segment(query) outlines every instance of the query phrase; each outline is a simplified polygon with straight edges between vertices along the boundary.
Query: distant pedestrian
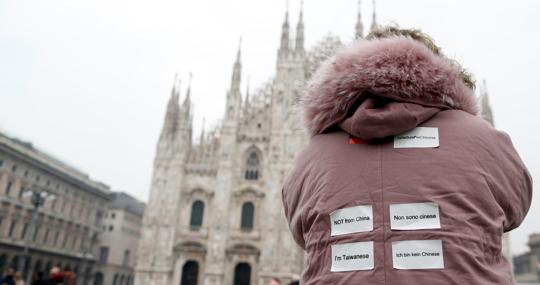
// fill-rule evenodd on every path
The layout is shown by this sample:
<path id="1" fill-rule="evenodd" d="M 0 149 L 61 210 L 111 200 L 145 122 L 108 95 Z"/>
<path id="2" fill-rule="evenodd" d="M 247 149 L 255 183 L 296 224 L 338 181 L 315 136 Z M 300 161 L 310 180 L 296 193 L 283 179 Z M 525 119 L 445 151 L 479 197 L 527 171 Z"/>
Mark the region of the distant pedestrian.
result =
<path id="1" fill-rule="evenodd" d="M 25 281 L 23 280 L 21 272 L 17 271 L 18 272 L 15 272 L 13 276 L 14 276 L 13 278 L 15 282 L 15 285 L 25 285 Z"/>
<path id="2" fill-rule="evenodd" d="M 5 276 L 1 279 L 0 284 L 1 285 L 16 285 L 14 279 L 14 269 L 10 267 L 10 268 L 7 269 Z"/>
<path id="3" fill-rule="evenodd" d="M 64 268 L 63 275 L 63 285 L 76 285 L 76 276 L 75 272 L 73 272 L 69 266 L 67 266 Z"/>
<path id="4" fill-rule="evenodd" d="M 51 268 L 49 277 L 46 284 L 49 285 L 63 285 L 63 275 L 59 267 L 55 266 L 56 267 Z"/>
<path id="5" fill-rule="evenodd" d="M 44 273 L 40 271 L 40 272 L 37 273 L 35 278 L 33 282 L 32 281 L 32 285 L 47 285 L 44 275 Z"/>

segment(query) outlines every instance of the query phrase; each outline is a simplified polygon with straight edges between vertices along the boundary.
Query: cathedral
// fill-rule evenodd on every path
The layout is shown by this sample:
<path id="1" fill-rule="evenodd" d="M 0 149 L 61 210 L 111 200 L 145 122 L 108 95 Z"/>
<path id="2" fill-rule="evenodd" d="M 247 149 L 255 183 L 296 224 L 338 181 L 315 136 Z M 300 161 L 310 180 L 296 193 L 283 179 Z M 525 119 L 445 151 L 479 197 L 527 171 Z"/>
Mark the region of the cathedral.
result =
<path id="1" fill-rule="evenodd" d="M 144 215 L 142 235 L 139 243 L 135 282 L 138 285 L 267 285 L 275 277 L 283 284 L 297 284 L 303 269 L 304 253 L 293 241 L 283 213 L 281 198 L 282 183 L 293 164 L 295 156 L 307 141 L 307 136 L 302 129 L 297 104 L 303 86 L 319 63 L 342 44 L 336 37 L 328 37 L 310 50 L 305 50 L 303 14 L 301 10 L 295 29 L 295 38 L 291 37 L 287 10 L 281 29 L 275 74 L 272 80 L 251 94 L 241 91 L 242 64 L 240 47 L 233 66 L 231 82 L 227 92 L 224 117 L 219 127 L 206 132 L 202 131 L 200 137 L 193 138 L 191 93 L 190 86 L 181 101 L 180 91 L 175 82 L 168 104 L 161 133 L 157 144 L 148 205 Z M 360 9 L 355 29 L 355 38 L 362 38 L 364 33 Z M 374 10 L 371 29 L 377 29 L 376 15 Z"/>

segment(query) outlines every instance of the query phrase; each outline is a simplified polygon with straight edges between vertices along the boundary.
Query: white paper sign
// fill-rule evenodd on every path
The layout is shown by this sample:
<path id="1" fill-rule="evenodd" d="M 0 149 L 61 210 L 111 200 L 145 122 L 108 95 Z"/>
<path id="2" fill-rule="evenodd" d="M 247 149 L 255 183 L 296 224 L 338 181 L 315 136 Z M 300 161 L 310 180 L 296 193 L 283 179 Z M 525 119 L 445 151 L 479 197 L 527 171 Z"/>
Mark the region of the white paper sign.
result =
<path id="1" fill-rule="evenodd" d="M 352 207 L 340 209 L 335 211 L 330 214 L 331 232 L 331 236 L 342 235 L 352 233 L 373 231 L 373 214 L 372 205 L 360 205 Z"/>
<path id="2" fill-rule="evenodd" d="M 337 272 L 359 270 L 370 270 L 374 268 L 373 241 L 369 241 L 367 242 L 362 242 L 338 244 L 332 245 L 332 263 L 331 272 Z"/>
<path id="3" fill-rule="evenodd" d="M 443 269 L 444 267 L 442 240 L 410 240 L 408 241 L 396 241 L 392 242 L 393 268 L 406 270 L 417 269 Z"/>
<path id="4" fill-rule="evenodd" d="M 439 137 L 438 128 L 428 127 L 417 127 L 405 133 L 394 136 L 394 148 L 434 148 L 439 147 Z"/>
<path id="5" fill-rule="evenodd" d="M 410 203 L 408 204 L 396 204 L 390 205 L 390 210 L 391 230 L 409 230 L 432 229 L 441 229 L 440 221 L 439 208 L 436 203 Z"/>

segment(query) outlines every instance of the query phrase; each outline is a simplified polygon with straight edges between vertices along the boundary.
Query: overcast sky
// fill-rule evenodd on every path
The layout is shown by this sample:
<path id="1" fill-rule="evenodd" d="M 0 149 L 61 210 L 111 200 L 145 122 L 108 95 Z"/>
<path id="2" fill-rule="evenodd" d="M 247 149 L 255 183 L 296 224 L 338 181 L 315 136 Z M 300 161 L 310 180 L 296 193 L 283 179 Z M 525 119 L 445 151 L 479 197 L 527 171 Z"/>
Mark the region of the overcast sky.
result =
<path id="1" fill-rule="evenodd" d="M 200 130 L 202 118 L 206 118 L 207 125 L 215 124 L 223 114 L 226 90 L 229 84 L 238 38 L 242 35 L 243 86 L 250 77 L 252 90 L 274 74 L 276 54 L 286 1 L 266 0 L 199 0 L 195 1 L 83 0 L 0 0 L 0 130 L 30 141 L 35 145 L 86 172 L 93 178 L 107 183 L 115 190 L 122 190 L 147 201 L 155 148 L 175 72 L 182 78 L 184 93 L 189 72 L 193 72 L 192 96 L 194 100 L 196 133 Z M 540 121 L 538 85 L 540 81 L 540 1 L 446 0 L 379 0 L 377 4 L 378 21 L 384 23 L 396 22 L 405 27 L 418 27 L 431 34 L 447 54 L 459 60 L 480 79 L 486 79 L 497 127 L 509 133 L 534 178 L 540 177 Z M 357 0 L 306 0 L 304 6 L 307 48 L 329 33 L 337 35 L 346 43 L 353 39 L 357 8 Z M 513 253 L 525 252 L 527 236 L 533 232 L 540 232 L 540 196 L 536 195 L 529 215 L 522 226 L 512 236 Z M 364 0 L 362 8 L 365 28 L 371 24 L 372 2 Z M 292 28 L 296 23 L 300 0 L 290 0 Z"/>

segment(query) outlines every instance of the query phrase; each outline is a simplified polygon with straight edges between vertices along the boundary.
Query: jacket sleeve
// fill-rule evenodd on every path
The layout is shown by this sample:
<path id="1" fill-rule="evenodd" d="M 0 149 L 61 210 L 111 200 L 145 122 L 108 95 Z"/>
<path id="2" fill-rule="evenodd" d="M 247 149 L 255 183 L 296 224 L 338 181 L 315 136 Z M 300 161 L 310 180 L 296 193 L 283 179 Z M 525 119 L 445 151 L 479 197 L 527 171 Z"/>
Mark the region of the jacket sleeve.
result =
<path id="1" fill-rule="evenodd" d="M 299 189 L 294 188 L 289 185 L 285 184 L 282 190 L 283 203 L 285 214 L 290 230 L 295 241 L 301 248 L 305 249 L 305 241 L 303 237 L 302 221 L 301 212 L 298 208 L 299 208 Z"/>
<path id="2" fill-rule="evenodd" d="M 532 198 L 532 179 L 526 167 L 514 147 L 509 136 L 503 132 L 495 131 L 491 139 L 495 144 L 495 149 L 489 152 L 494 156 L 486 166 L 488 169 L 488 181 L 495 197 L 505 214 L 503 225 L 504 232 L 510 231 L 518 227 L 524 219 L 529 209 Z"/>
<path id="3" fill-rule="evenodd" d="M 285 214 L 290 230 L 295 241 L 299 246 L 305 250 L 305 246 L 303 222 L 303 215 L 306 207 L 304 199 L 302 198 L 305 193 L 303 188 L 306 174 L 306 168 L 301 166 L 303 164 L 302 159 L 302 155 L 301 153 L 293 168 L 289 173 L 282 189 L 282 200 Z"/>

